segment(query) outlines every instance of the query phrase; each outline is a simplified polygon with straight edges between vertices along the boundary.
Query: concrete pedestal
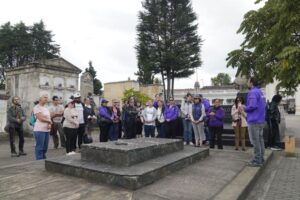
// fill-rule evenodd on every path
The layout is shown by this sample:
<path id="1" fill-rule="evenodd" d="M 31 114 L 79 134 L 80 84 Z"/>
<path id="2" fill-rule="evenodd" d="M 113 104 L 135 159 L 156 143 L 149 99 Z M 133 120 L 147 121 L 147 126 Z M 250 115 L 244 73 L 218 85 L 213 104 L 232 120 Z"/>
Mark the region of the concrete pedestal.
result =
<path id="1" fill-rule="evenodd" d="M 175 171 L 185 167 L 202 159 L 209 155 L 209 149 L 192 147 L 183 148 L 182 141 L 174 139 L 142 139 L 122 140 L 120 144 L 116 145 L 115 142 L 101 143 L 89 145 L 83 145 L 82 155 L 63 156 L 63 157 L 52 159 L 47 159 L 45 162 L 45 166 L 47 170 L 88 179 L 93 181 L 106 183 L 120 186 L 134 190 L 140 188 L 157 180 Z"/>

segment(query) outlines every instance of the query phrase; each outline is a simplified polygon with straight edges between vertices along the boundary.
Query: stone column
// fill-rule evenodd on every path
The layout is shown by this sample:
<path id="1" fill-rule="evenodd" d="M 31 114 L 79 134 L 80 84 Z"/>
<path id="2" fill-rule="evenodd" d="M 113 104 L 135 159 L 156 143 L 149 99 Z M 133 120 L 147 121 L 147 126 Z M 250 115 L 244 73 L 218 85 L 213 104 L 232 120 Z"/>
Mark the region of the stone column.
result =
<path id="1" fill-rule="evenodd" d="M 3 132 L 4 132 L 4 128 L 6 124 L 7 120 L 7 102 L 9 98 L 9 96 L 7 95 L 5 95 L 5 91 L 0 91 L 0 133 Z"/>
<path id="2" fill-rule="evenodd" d="M 298 86 L 297 91 L 295 94 L 295 103 L 296 109 L 294 110 L 296 110 L 295 114 L 298 115 L 300 115 L 300 86 Z"/>
<path id="3" fill-rule="evenodd" d="M 94 88 L 93 83 L 93 79 L 89 72 L 85 72 L 81 75 L 80 80 L 80 91 L 82 99 L 88 96 L 88 93 L 92 93 L 93 95 Z"/>

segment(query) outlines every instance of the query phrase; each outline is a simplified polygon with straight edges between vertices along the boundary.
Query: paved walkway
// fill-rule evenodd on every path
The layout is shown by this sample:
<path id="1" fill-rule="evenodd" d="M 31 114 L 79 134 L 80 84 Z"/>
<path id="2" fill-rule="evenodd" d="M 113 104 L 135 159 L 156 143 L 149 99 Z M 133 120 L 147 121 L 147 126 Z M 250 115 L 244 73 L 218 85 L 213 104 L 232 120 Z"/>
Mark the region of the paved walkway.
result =
<path id="1" fill-rule="evenodd" d="M 255 187 L 252 190 L 247 199 L 248 200 L 300 200 L 300 156 L 300 142 L 299 144 L 300 136 L 300 125 L 299 127 L 300 120 L 300 116 L 288 115 L 286 116 L 287 130 L 286 134 L 295 136 L 297 141 L 296 143 L 297 149 L 297 157 L 291 158 L 284 156 L 284 152 L 274 152 L 273 158 L 269 165 L 265 169 L 263 173 L 256 183 Z"/>
<path id="2" fill-rule="evenodd" d="M 47 199 L 51 200 L 62 199 L 75 200 L 80 199 L 97 200 L 101 199 L 110 200 L 137 200 L 141 199 L 158 200 L 187 200 L 210 199 L 216 195 L 242 171 L 252 155 L 252 151 L 244 152 L 241 151 L 237 152 L 233 150 L 233 147 L 227 147 L 223 150 L 212 150 L 209 157 L 192 165 L 167 176 L 150 185 L 135 191 L 132 191 L 99 183 L 93 183 L 80 178 L 72 177 L 46 171 L 44 167 L 44 161 L 34 161 L 34 140 L 26 138 L 25 149 L 29 155 L 16 158 L 10 158 L 8 141 L 4 142 L 0 142 L 0 200 L 13 200 L 17 199 L 28 200 L 43 200 Z M 47 154 L 48 158 L 65 155 L 64 149 L 53 149 L 53 143 L 50 139 L 50 148 Z M 189 146 L 185 148 L 195 148 Z M 97 138 L 96 133 L 93 137 Z"/>

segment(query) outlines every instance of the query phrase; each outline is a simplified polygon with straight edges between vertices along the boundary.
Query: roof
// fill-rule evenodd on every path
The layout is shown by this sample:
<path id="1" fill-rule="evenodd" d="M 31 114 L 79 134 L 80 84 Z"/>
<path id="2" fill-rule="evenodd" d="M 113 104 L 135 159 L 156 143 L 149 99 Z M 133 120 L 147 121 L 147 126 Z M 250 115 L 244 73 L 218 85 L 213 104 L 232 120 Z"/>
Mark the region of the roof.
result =
<path id="1" fill-rule="evenodd" d="M 61 57 L 57 58 L 49 59 L 35 61 L 27 64 L 27 65 L 22 66 L 14 68 L 10 68 L 5 70 L 6 72 L 17 71 L 22 70 L 28 68 L 45 68 L 51 70 L 67 72 L 72 73 L 80 74 L 82 70 L 63 58 Z"/>

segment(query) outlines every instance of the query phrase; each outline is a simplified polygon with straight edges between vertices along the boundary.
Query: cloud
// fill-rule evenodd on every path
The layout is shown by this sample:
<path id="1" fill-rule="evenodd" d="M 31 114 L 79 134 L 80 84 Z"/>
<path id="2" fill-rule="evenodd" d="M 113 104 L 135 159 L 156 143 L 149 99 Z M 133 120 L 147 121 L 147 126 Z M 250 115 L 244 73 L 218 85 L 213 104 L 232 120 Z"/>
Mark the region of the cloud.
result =
<path id="1" fill-rule="evenodd" d="M 61 47 L 61 56 L 82 69 L 86 68 L 90 59 L 97 70 L 98 77 L 103 83 L 113 81 L 127 80 L 128 77 L 135 78 L 134 74 L 137 70 L 137 66 L 136 53 L 134 47 L 136 44 L 136 26 L 138 22 L 138 12 L 142 9 L 141 0 L 131 0 L 127 1 L 119 0 L 102 1 L 92 0 L 85 1 L 77 0 L 71 1 L 51 0 L 53 1 L 30 0 L 22 1 L 18 0 L 2 1 L 0 12 L 0 25 L 10 20 L 13 24 L 22 21 L 29 25 L 42 19 L 46 25 L 48 30 L 51 30 L 55 34 L 54 39 Z M 235 75 L 235 70 L 226 68 L 226 61 L 227 53 L 232 50 L 239 47 L 243 37 L 235 34 L 245 13 L 251 9 L 255 9 L 260 5 L 254 5 L 254 0 L 192 0 L 194 10 L 197 14 L 199 27 L 198 32 L 204 41 L 202 48 L 201 58 L 203 62 L 202 66 L 198 71 L 198 76 L 201 85 L 210 85 L 210 78 L 220 72 L 225 72 L 233 76 Z M 196 79 L 196 74 L 186 79 L 176 80 L 175 87 L 180 88 L 192 88 Z"/>

